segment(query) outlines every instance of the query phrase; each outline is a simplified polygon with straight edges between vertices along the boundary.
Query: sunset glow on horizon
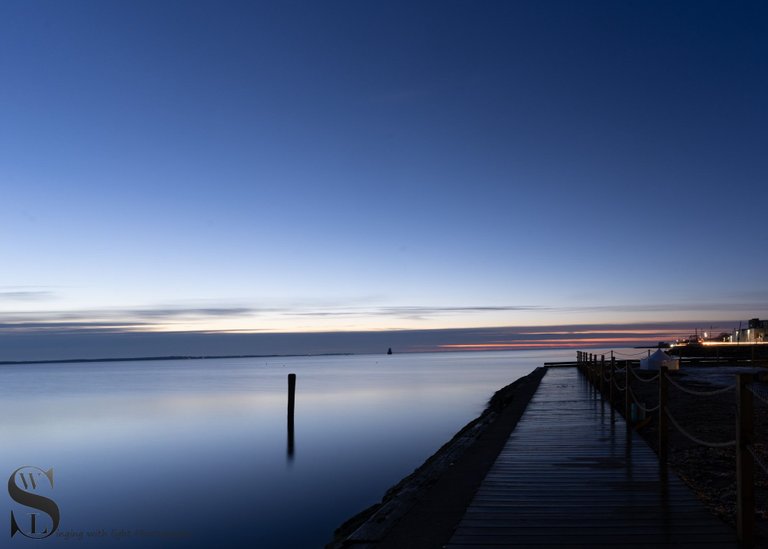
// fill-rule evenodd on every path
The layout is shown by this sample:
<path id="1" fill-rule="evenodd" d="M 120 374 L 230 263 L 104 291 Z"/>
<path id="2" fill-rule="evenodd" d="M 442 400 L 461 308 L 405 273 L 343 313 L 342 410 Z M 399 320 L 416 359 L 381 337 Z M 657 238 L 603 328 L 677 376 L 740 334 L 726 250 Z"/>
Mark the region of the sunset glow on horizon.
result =
<path id="1" fill-rule="evenodd" d="M 633 338 L 596 338 L 572 339 L 522 340 L 517 340 L 513 342 L 468 344 L 452 344 L 440 345 L 442 349 L 461 350 L 492 350 L 538 348 L 583 348 L 606 347 L 630 347 L 645 344 L 655 346 L 661 341 L 670 341 L 671 337 L 662 338 L 637 337 Z"/>
<path id="2" fill-rule="evenodd" d="M 42 345 L 60 336 L 285 333 L 335 333 L 528 327 L 533 340 L 549 327 L 610 324 L 682 323 L 681 332 L 768 316 L 768 295 L 758 274 L 768 270 L 764 224 L 768 138 L 766 7 L 751 4 L 515 2 L 461 3 L 342 3 L 332 10 L 325 3 L 234 2 L 226 9 L 210 2 L 42 2 L 7 2 L 0 7 L 1 93 L 3 276 L 0 282 L 0 337 L 38 337 Z"/>

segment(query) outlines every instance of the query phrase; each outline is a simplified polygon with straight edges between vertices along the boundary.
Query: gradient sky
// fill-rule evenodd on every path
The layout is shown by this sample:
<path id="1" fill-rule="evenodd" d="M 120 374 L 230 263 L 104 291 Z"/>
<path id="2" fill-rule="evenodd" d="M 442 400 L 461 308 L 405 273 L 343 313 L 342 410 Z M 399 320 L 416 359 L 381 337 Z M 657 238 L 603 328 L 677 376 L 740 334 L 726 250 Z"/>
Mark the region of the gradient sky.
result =
<path id="1" fill-rule="evenodd" d="M 766 230 L 768 151 L 768 5 L 762 2 L 696 1 L 337 2 L 23 1 L 0 3 L 0 335 L 67 325 L 69 329 L 304 331 L 432 329 L 608 323 L 735 321 L 768 314 Z"/>

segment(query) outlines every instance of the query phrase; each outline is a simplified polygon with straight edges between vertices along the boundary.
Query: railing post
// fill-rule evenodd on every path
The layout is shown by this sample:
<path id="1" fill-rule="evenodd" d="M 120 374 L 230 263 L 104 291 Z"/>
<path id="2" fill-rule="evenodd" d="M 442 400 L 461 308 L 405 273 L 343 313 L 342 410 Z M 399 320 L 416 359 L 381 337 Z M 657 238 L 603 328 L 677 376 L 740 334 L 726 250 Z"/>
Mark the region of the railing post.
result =
<path id="1" fill-rule="evenodd" d="M 661 366 L 659 372 L 659 398 L 658 421 L 658 435 L 659 457 L 660 464 L 665 468 L 668 456 L 668 429 L 666 412 L 667 400 L 667 392 L 668 390 L 666 377 L 667 373 L 667 367 Z"/>
<path id="2" fill-rule="evenodd" d="M 754 543 L 754 523 L 755 505 L 754 482 L 754 461 L 749 449 L 754 440 L 753 397 L 751 391 L 747 385 L 754 380 L 754 376 L 750 374 L 737 374 L 737 385 L 736 389 L 737 403 L 736 448 L 737 516 L 737 533 L 739 542 L 746 547 L 752 547 Z"/>
<path id="3" fill-rule="evenodd" d="M 631 429 L 631 408 L 630 379 L 630 365 L 628 360 L 625 360 L 625 421 L 627 428 L 627 430 Z"/>
<path id="4" fill-rule="evenodd" d="M 610 385 L 609 390 L 609 399 L 613 410 L 614 396 L 614 387 L 615 365 L 615 359 L 611 355 L 611 360 L 609 372 L 610 372 L 609 377 L 609 381 Z M 610 352 L 613 356 L 613 351 Z"/>
<path id="5" fill-rule="evenodd" d="M 599 386 L 602 398 L 605 396 L 604 384 L 605 368 L 605 355 L 601 355 L 600 367 L 599 368 L 600 381 Z"/>
<path id="6" fill-rule="evenodd" d="M 592 366 L 593 372 L 593 385 L 595 389 L 596 391 L 598 387 L 597 370 L 597 355 L 593 354 Z"/>
<path id="7" fill-rule="evenodd" d="M 598 364 L 597 359 L 597 355 L 592 356 L 592 363 L 594 367 L 595 377 L 595 391 L 599 391 L 600 389 L 600 381 L 597 376 L 601 375 L 600 374 L 600 367 Z"/>

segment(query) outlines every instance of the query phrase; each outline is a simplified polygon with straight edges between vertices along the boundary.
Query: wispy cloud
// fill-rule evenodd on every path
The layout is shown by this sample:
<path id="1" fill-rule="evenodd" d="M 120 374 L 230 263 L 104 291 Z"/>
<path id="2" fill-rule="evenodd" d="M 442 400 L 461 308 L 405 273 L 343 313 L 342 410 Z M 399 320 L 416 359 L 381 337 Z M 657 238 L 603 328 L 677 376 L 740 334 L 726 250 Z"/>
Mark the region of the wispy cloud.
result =
<path id="1" fill-rule="evenodd" d="M 178 321 L 194 321 L 223 318 L 231 319 L 263 313 L 271 310 L 242 307 L 211 307 L 205 308 L 159 307 L 157 308 L 134 308 L 73 310 L 69 311 L 24 311 L 0 312 L 0 333 L 48 333 L 71 334 L 81 332 L 99 332 L 118 333 L 142 331 L 153 331 Z"/>
<path id="2" fill-rule="evenodd" d="M 357 353 L 384 353 L 389 346 L 399 352 L 567 348 L 596 349 L 617 349 L 618 356 L 638 356 L 646 351 L 625 348 L 637 345 L 652 345 L 658 342 L 689 334 L 689 323 L 598 324 L 445 329 L 295 333 L 285 332 L 250 333 L 222 332 L 160 332 L 137 325 L 125 326 L 118 323 L 102 322 L 30 323 L 25 326 L 15 325 L 10 327 L 0 324 L 0 360 L 37 360 L 85 358 L 118 358 L 146 356 L 206 356 L 264 354 Z"/>
<path id="3" fill-rule="evenodd" d="M 0 301 L 39 301 L 52 299 L 56 296 L 53 292 L 45 290 L 0 290 Z"/>
<path id="4" fill-rule="evenodd" d="M 346 331 L 355 330 L 357 325 L 380 325 L 394 329 L 401 323 L 413 328 L 438 329 L 445 326 L 444 320 L 448 318 L 454 326 L 466 320 L 466 326 L 476 326 L 487 318 L 489 325 L 516 325 L 530 313 L 535 313 L 538 323 L 547 317 L 563 319 L 562 313 L 584 313 L 583 318 L 591 317 L 616 318 L 618 313 L 641 316 L 650 313 L 661 318 L 679 317 L 687 312 L 698 318 L 709 313 L 715 319 L 737 314 L 746 319 L 768 310 L 768 302 L 623 304 L 556 307 L 534 304 L 526 304 L 431 306 L 423 305 L 365 306 L 358 304 L 320 305 L 312 303 L 269 306 L 235 306 L 214 304 L 202 307 L 167 305 L 152 307 L 87 309 L 82 310 L 16 311 L 0 312 L 0 333 L 49 333 L 106 332 L 111 333 L 171 331 L 209 332 L 274 331 L 277 320 L 282 331 L 307 331 L 306 327 L 291 330 L 291 326 L 310 326 L 310 331 L 335 331 L 342 323 Z M 44 299 L 49 290 L 1 288 L 0 297 L 9 300 Z M 545 340 L 548 335 L 537 330 L 528 334 Z M 630 336 L 638 338 L 644 335 L 636 331 Z M 504 338 L 508 332 L 502 332 L 498 337 Z M 341 323 L 333 320 L 350 320 Z"/>
<path id="5" fill-rule="evenodd" d="M 316 310 L 284 310 L 284 314 L 295 316 L 312 317 L 389 317 L 417 319 L 425 319 L 448 315 L 496 312 L 547 310 L 547 307 L 528 305 L 506 305 L 504 306 L 397 306 L 375 307 L 361 307 L 349 308 L 341 307 Z"/>
<path id="6" fill-rule="evenodd" d="M 113 316 L 124 316 L 146 318 L 156 318 L 203 317 L 220 317 L 224 316 L 231 317 L 242 316 L 260 313 L 276 311 L 278 309 L 260 308 L 236 307 L 211 307 L 207 308 L 156 308 L 124 309 L 109 311 Z"/>
<path id="7" fill-rule="evenodd" d="M 0 334 L 17 334 L 42 333 L 62 335 L 69 335 L 102 332 L 100 333 L 122 333 L 140 331 L 151 328 L 151 324 L 138 322 L 78 321 L 71 322 L 63 321 L 40 321 L 38 322 L 0 322 Z"/>
<path id="8" fill-rule="evenodd" d="M 747 312 L 751 314 L 768 309 L 768 301 L 764 296 L 759 300 L 748 301 L 718 302 L 676 303 L 634 304 L 625 304 L 567 307 L 556 308 L 557 310 L 573 312 L 669 312 L 707 312 L 711 311 L 736 312 Z"/>

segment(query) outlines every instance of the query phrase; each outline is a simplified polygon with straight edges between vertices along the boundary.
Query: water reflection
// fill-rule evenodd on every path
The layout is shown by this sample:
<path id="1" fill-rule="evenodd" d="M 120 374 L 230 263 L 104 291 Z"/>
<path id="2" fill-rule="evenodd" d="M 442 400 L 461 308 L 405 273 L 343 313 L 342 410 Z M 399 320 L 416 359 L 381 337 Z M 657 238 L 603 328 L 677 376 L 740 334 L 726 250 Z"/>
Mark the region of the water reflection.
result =
<path id="1" fill-rule="evenodd" d="M 288 374 L 288 398 L 287 421 L 287 458 L 288 462 L 292 461 L 294 457 L 294 453 L 295 449 L 294 444 L 294 420 L 295 398 L 296 376 L 295 372 Z"/>
<path id="2" fill-rule="evenodd" d="M 287 547 L 320 547 L 330 539 L 333 529 L 356 512 L 375 503 L 390 486 L 409 473 L 482 410 L 489 396 L 500 387 L 559 355 L 553 353 L 494 352 L 393 355 L 384 363 L 376 356 L 291 357 L 274 364 L 255 359 L 231 359 L 8 366 L 0 367 L 0 470 L 6 478 L 22 464 L 56 469 L 54 498 L 61 511 L 61 526 L 47 541 L 66 543 L 66 533 L 82 547 L 159 549 L 255 546 L 265 549 Z M 295 459 L 295 396 L 285 395 L 288 372 L 302 374 L 301 414 L 302 460 Z M 87 537 L 93 531 L 106 531 L 109 537 Z M 131 531 L 130 537 L 113 538 L 113 532 Z"/>

